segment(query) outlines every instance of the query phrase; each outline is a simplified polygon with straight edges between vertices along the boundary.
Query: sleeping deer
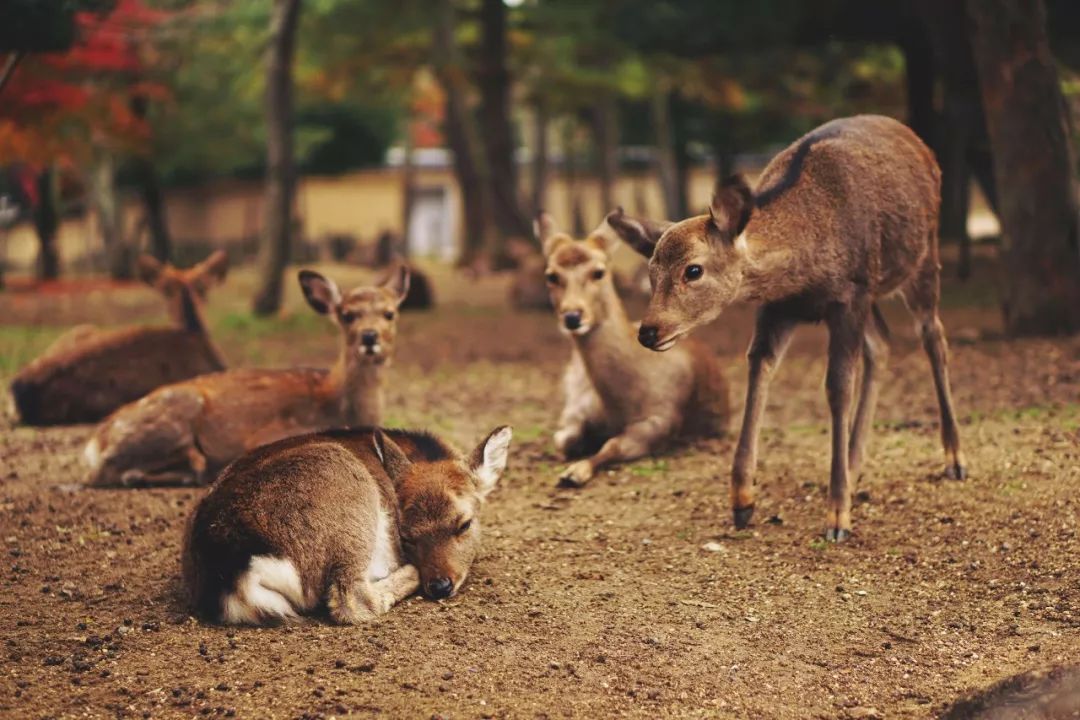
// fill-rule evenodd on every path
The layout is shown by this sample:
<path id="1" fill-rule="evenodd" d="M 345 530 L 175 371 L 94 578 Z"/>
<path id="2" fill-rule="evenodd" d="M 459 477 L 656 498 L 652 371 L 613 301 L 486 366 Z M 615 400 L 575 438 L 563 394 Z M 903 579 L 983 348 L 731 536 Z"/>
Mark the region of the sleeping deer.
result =
<path id="1" fill-rule="evenodd" d="M 832 460 L 825 538 L 841 541 L 851 532 L 851 476 L 859 476 L 878 393 L 878 383 L 888 356 L 888 331 L 876 301 L 898 292 L 914 316 L 930 363 L 940 408 L 941 430 L 949 477 L 963 479 L 966 473 L 950 394 L 945 333 L 938 316 L 939 288 L 938 229 L 940 171 L 932 153 L 905 125 L 881 116 L 859 116 L 831 121 L 804 136 L 774 158 L 764 170 L 754 193 L 739 176 L 717 186 L 708 214 L 673 224 L 647 225 L 616 212 L 607 219 L 623 238 L 648 257 L 653 296 L 638 335 L 642 346 L 665 352 L 694 327 L 715 319 L 729 305 L 742 300 L 761 303 L 749 352 L 749 382 L 742 428 L 734 460 L 731 494 L 736 528 L 746 527 L 753 513 L 757 439 L 768 385 L 798 323 L 824 321 L 830 335 L 826 387 L 832 419 Z M 862 388 L 853 422 L 849 416 L 859 353 L 863 360 Z"/>
<path id="2" fill-rule="evenodd" d="M 311 271 L 300 271 L 299 280 L 308 304 L 318 313 L 328 315 L 340 330 L 342 341 L 338 360 L 331 369 L 238 369 L 204 376 L 158 389 L 135 403 L 123 407 L 100 424 L 85 449 L 90 484 L 99 486 L 196 485 L 208 483 L 222 467 L 248 450 L 274 440 L 342 424 L 378 425 L 382 412 L 382 380 L 394 347 L 399 304 L 408 292 L 409 274 L 403 267 L 379 287 L 357 287 L 344 296 L 333 281 Z"/>
<path id="3" fill-rule="evenodd" d="M 174 327 L 131 327 L 114 330 L 102 330 L 90 325 L 81 325 L 64 334 L 41 355 L 17 374 L 11 384 L 12 397 L 21 421 L 31 425 L 69 424 L 98 421 L 116 409 L 145 395 L 160 386 L 224 369 L 225 365 L 219 352 L 209 337 L 203 315 L 203 305 L 208 289 L 223 281 L 227 273 L 228 259 L 224 251 L 217 251 L 202 262 L 185 270 L 161 263 L 149 255 L 140 256 L 136 264 L 140 278 L 164 297 Z"/>
<path id="4" fill-rule="evenodd" d="M 371 620 L 420 588 L 432 600 L 450 597 L 463 585 L 480 545 L 480 508 L 505 468 L 512 432 L 505 426 L 496 429 L 466 458 L 441 439 L 426 433 L 366 428 L 330 431 L 287 439 L 257 449 L 231 464 L 197 506 L 189 522 L 181 561 L 193 609 L 205 619 L 230 624 L 260 624 L 294 619 L 324 605 L 333 621 L 347 625 Z"/>
<path id="5" fill-rule="evenodd" d="M 560 327 L 573 341 L 571 356 L 564 375 L 565 404 L 554 439 L 558 449 L 568 459 L 582 458 L 570 465 L 559 479 L 563 486 L 582 486 L 604 465 L 641 458 L 677 436 L 717 436 L 724 432 L 728 423 L 728 386 L 715 357 L 702 346 L 691 342 L 673 353 L 661 356 L 644 350 L 634 339 L 638 330 L 628 319 L 609 270 L 610 253 L 619 240 L 610 226 L 603 222 L 588 238 L 579 242 L 558 231 L 551 216 L 541 212 L 534 225 L 547 260 L 546 279 Z"/>

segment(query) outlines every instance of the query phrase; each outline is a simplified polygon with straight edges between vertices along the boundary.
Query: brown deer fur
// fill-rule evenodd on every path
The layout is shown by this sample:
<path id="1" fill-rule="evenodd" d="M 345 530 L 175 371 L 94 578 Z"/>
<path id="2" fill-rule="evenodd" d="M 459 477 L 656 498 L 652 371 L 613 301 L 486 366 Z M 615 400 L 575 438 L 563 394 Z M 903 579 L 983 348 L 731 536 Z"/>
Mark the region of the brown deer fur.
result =
<path id="1" fill-rule="evenodd" d="M 218 250 L 202 262 L 186 270 L 160 263 L 151 256 L 139 257 L 138 268 L 141 279 L 163 296 L 173 327 L 130 327 L 113 330 L 102 330 L 91 325 L 76 326 L 52 344 L 47 350 L 18 373 L 10 384 L 16 410 L 22 422 L 31 425 L 71 424 L 98 421 L 116 409 L 143 396 L 161 386 L 225 368 L 222 357 L 208 335 L 202 309 L 208 289 L 224 280 L 228 267 L 227 254 Z"/>
<path id="2" fill-rule="evenodd" d="M 89 483 L 100 486 L 200 484 L 210 481 L 223 466 L 253 447 L 282 438 L 342 424 L 377 425 L 382 415 L 382 380 L 395 344 L 398 306 L 408 290 L 409 275 L 404 267 L 381 286 L 357 288 L 343 296 L 334 282 L 314 272 L 302 271 L 298 277 L 310 307 L 330 317 L 341 331 L 342 343 L 339 359 L 331 369 L 240 369 L 217 373 L 166 386 L 114 413 L 97 428 L 84 452 L 90 469 Z"/>
<path id="3" fill-rule="evenodd" d="M 257 449 L 231 464 L 196 508 L 188 524 L 182 558 L 185 580 L 195 612 L 211 621 L 254 624 L 294 618 L 324 605 L 333 621 L 350 624 L 370 620 L 420 588 L 432 599 L 451 597 L 464 583 L 480 545 L 479 510 L 505 468 L 511 435 L 509 426 L 495 429 L 467 458 L 443 441 L 426 433 L 366 428 L 330 431 L 283 440 Z"/>
<path id="4" fill-rule="evenodd" d="M 732 501 L 736 526 L 745 527 L 753 512 L 757 439 L 769 377 L 779 364 L 797 323 L 825 321 L 830 335 L 826 388 L 832 417 L 832 459 L 826 537 L 841 541 L 851 532 L 849 476 L 858 476 L 874 411 L 880 374 L 888 357 L 888 332 L 875 301 L 898 292 L 913 314 L 931 364 L 940 408 L 942 438 L 950 476 L 963 478 L 965 470 L 947 375 L 945 331 L 938 317 L 939 286 L 938 231 L 940 171 L 931 151 L 906 126 L 882 116 L 861 116 L 832 121 L 805 135 L 768 164 L 753 194 L 740 177 L 719 185 L 708 214 L 665 227 L 644 225 L 617 212 L 607 218 L 613 227 L 650 258 L 650 277 L 655 292 L 639 333 L 641 343 L 658 351 L 666 350 L 693 327 L 713 320 L 733 301 L 762 303 L 749 352 L 749 382 L 744 418 L 732 474 Z M 850 414 L 857 360 L 861 352 L 864 370 L 859 404 L 852 421 Z"/>
<path id="5" fill-rule="evenodd" d="M 648 352 L 635 342 L 636 327 L 630 322 L 615 287 L 609 265 L 610 253 L 618 239 L 606 222 L 582 242 L 558 231 L 551 217 L 542 212 L 535 224 L 547 258 L 546 279 L 560 327 L 573 340 L 572 353 L 564 375 L 565 403 L 554 442 L 567 459 L 585 457 L 570 465 L 559 478 L 562 485 L 584 485 L 601 466 L 643 457 L 675 436 L 716 436 L 725 432 L 729 416 L 727 383 L 714 356 L 698 343 L 688 343 L 676 352 L 662 356 Z"/>

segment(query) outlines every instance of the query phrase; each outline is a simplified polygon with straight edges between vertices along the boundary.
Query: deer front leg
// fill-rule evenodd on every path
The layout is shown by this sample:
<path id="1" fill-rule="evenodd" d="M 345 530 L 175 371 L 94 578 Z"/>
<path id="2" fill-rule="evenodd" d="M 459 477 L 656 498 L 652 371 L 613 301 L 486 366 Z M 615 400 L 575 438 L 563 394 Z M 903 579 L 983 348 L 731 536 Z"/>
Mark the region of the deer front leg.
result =
<path id="1" fill-rule="evenodd" d="M 832 455 L 827 520 L 825 539 L 834 543 L 848 538 L 851 530 L 851 494 L 848 463 L 849 441 L 848 417 L 851 405 L 857 359 L 863 343 L 869 302 L 856 301 L 851 304 L 833 304 L 827 311 L 826 318 L 829 331 L 829 356 L 826 387 L 832 422 Z"/>
<path id="2" fill-rule="evenodd" d="M 850 476 L 857 481 L 865 457 L 867 440 L 871 430 L 880 384 L 880 375 L 885 369 L 889 355 L 888 330 L 883 317 L 875 304 L 872 321 L 868 322 L 863 343 L 863 373 L 862 386 L 850 438 L 848 468 Z"/>
<path id="3" fill-rule="evenodd" d="M 569 466 L 559 478 L 559 485 L 563 487 L 581 487 L 591 479 L 597 470 L 611 463 L 633 460 L 648 454 L 655 444 L 671 434 L 674 425 L 671 419 L 654 415 L 646 419 L 629 425 L 623 433 L 608 440 L 595 455 L 581 460 Z"/>
<path id="4" fill-rule="evenodd" d="M 394 570 L 388 577 L 369 584 L 368 591 L 372 598 L 371 603 L 377 614 L 385 613 L 395 605 L 418 591 L 420 583 L 420 578 L 417 570 L 412 564 L 406 564 Z"/>
<path id="5" fill-rule="evenodd" d="M 740 530 L 747 527 L 753 515 L 755 498 L 754 480 L 757 458 L 757 444 L 761 421 L 767 397 L 768 384 L 772 374 L 779 365 L 790 341 L 795 323 L 774 308 L 765 305 L 758 313 L 754 335 L 748 351 L 749 374 L 744 416 L 733 464 L 731 484 L 731 501 L 735 527 Z"/>
<path id="6" fill-rule="evenodd" d="M 585 371 L 580 359 L 575 356 L 568 365 L 564 378 L 565 404 L 558 423 L 559 428 L 554 434 L 553 439 L 557 449 L 565 459 L 572 459 L 597 451 L 599 444 L 597 436 L 599 428 L 602 424 L 602 404 Z"/>

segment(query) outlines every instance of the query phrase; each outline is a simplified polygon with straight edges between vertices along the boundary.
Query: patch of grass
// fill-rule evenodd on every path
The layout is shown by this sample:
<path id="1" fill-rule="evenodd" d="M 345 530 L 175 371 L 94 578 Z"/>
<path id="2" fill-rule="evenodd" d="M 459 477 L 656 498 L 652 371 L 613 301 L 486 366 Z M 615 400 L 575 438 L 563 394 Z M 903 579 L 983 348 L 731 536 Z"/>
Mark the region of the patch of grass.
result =
<path id="1" fill-rule="evenodd" d="M 654 460 L 649 462 L 636 464 L 630 468 L 630 472 L 636 476 L 645 477 L 668 471 L 669 465 L 666 460 Z"/>
<path id="2" fill-rule="evenodd" d="M 545 427 L 538 425 L 526 425 L 522 426 L 515 426 L 513 430 L 514 435 L 514 439 L 520 442 L 531 442 L 537 440 L 546 435 L 548 431 Z"/>
<path id="3" fill-rule="evenodd" d="M 809 543 L 809 547 L 814 550 L 820 552 L 826 552 L 831 544 L 822 537 L 814 537 Z"/>
<path id="4" fill-rule="evenodd" d="M 44 327 L 34 326 L 0 326 L 0 347 L 4 348 L 0 356 L 0 377 L 7 378 L 11 376 L 44 351 L 46 347 L 67 330 L 67 328 L 48 326 Z"/>

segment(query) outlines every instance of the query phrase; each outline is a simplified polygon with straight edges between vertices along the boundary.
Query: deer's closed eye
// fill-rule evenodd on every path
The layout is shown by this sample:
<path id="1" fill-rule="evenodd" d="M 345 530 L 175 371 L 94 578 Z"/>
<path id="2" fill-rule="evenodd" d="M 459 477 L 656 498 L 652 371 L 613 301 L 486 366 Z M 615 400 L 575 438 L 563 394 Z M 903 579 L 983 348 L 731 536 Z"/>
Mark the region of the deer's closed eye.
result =
<path id="1" fill-rule="evenodd" d="M 460 536 L 469 530 L 471 526 L 471 519 L 461 524 L 455 531 L 455 534 Z"/>

